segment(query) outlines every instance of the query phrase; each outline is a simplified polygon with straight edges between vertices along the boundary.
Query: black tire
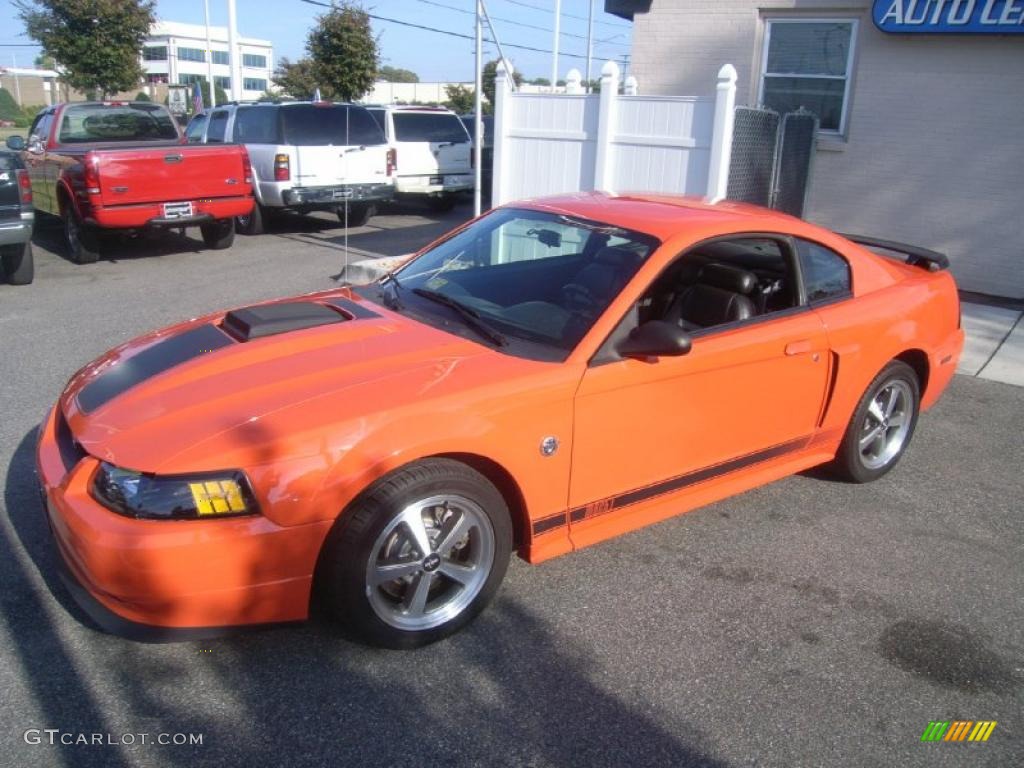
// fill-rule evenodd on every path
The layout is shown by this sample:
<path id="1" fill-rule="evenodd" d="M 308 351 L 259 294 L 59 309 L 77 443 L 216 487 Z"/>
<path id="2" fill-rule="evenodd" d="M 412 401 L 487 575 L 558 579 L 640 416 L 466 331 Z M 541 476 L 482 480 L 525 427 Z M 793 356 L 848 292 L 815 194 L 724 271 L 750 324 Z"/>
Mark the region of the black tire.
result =
<path id="1" fill-rule="evenodd" d="M 227 249 L 231 247 L 235 238 L 235 219 L 223 219 L 210 223 L 200 225 L 202 238 L 207 247 L 217 250 Z"/>
<path id="2" fill-rule="evenodd" d="M 439 212 L 446 212 L 450 211 L 455 207 L 457 200 L 455 194 L 443 194 L 439 196 L 427 197 L 429 207 L 434 211 Z"/>
<path id="3" fill-rule="evenodd" d="M 505 575 L 512 547 L 512 528 L 508 508 L 500 492 L 481 474 L 456 460 L 429 459 L 401 468 L 368 487 L 338 520 L 323 547 L 317 569 L 316 584 L 319 606 L 338 619 L 355 639 L 371 645 L 395 649 L 408 649 L 422 646 L 451 635 L 469 623 L 490 602 Z M 402 511 L 440 496 L 453 500 L 454 506 L 450 512 L 448 504 L 423 506 L 458 521 L 459 503 L 471 502 L 481 525 L 466 531 L 465 539 L 430 565 L 435 549 L 422 560 L 418 548 L 407 550 L 406 561 L 395 564 L 419 568 L 418 574 L 408 576 L 409 582 L 398 580 L 370 588 L 369 569 L 379 563 L 377 556 L 392 538 L 381 545 L 381 537 L 400 535 Z M 438 592 L 439 607 L 452 608 L 452 616 L 443 611 L 433 618 L 423 602 L 420 614 L 424 621 L 440 622 L 414 629 L 399 627 L 402 599 L 385 590 L 405 589 L 407 598 L 424 578 L 429 591 L 440 585 Z M 471 554 L 467 559 L 476 573 L 472 591 L 461 594 L 459 583 L 445 576 L 445 566 L 456 562 L 452 557 L 475 548 L 478 554 L 487 550 L 481 543 L 490 533 L 494 535 L 488 565 L 473 562 Z M 446 537 L 441 523 L 437 523 L 437 540 L 431 540 L 431 546 Z M 391 616 L 380 604 L 391 605 L 387 600 L 394 600 Z M 468 601 L 454 612 L 459 600 Z M 437 522 L 428 512 L 426 520 Z"/>
<path id="4" fill-rule="evenodd" d="M 94 229 L 85 225 L 72 205 L 68 203 L 63 207 L 62 216 L 66 245 L 70 260 L 79 265 L 95 263 L 99 258 L 100 252 L 97 234 Z"/>
<path id="5" fill-rule="evenodd" d="M 354 228 L 364 226 L 372 216 L 376 214 L 376 209 L 374 205 L 369 203 L 354 203 L 348 205 L 347 222 L 347 228 Z M 339 220 L 344 227 L 346 224 L 346 213 L 345 206 L 340 206 L 336 212 Z"/>
<path id="6" fill-rule="evenodd" d="M 919 380 L 913 368 L 901 361 L 893 360 L 885 366 L 868 387 L 855 410 L 831 467 L 837 475 L 851 482 L 862 483 L 873 481 L 888 473 L 898 462 L 911 442 L 919 414 L 920 396 Z M 885 414 L 876 402 L 876 398 L 887 399 L 887 394 L 896 391 L 897 402 L 905 401 L 902 407 L 895 405 L 891 414 Z M 896 407 L 904 415 L 896 425 Z M 873 435 L 877 435 L 866 447 L 861 444 Z M 876 416 L 879 412 L 885 417 L 880 421 Z"/>
<path id="7" fill-rule="evenodd" d="M 258 202 L 254 202 L 253 209 L 249 215 L 236 217 L 236 228 L 239 233 L 249 236 L 263 234 L 265 230 L 265 211 L 262 205 Z"/>
<path id="8" fill-rule="evenodd" d="M 2 252 L 2 271 L 11 285 L 26 285 L 32 283 L 34 278 L 34 258 L 31 243 L 27 242 L 22 245 L 17 245 L 5 247 Z"/>

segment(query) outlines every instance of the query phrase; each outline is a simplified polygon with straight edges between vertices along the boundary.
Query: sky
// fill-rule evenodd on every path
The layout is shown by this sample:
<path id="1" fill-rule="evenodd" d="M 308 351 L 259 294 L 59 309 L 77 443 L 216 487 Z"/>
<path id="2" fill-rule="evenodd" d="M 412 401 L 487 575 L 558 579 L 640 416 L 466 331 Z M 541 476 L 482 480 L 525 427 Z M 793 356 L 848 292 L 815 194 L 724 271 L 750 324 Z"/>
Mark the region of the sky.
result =
<path id="1" fill-rule="evenodd" d="M 379 40 L 381 64 L 410 69 L 418 74 L 422 81 L 469 81 L 473 79 L 473 41 L 376 19 L 371 22 Z M 294 60 L 304 54 L 305 38 L 317 15 L 327 9 L 299 0 L 237 0 L 239 32 L 244 36 L 272 40 L 275 60 L 285 56 Z M 502 46 L 514 44 L 551 51 L 554 0 L 486 0 Z M 363 6 L 369 13 L 395 20 L 473 36 L 475 0 L 365 0 Z M 585 72 L 588 0 L 562 0 L 560 47 L 561 56 L 558 64 L 561 79 L 574 66 Z M 598 77 L 602 63 L 609 58 L 619 59 L 630 52 L 631 23 L 603 12 L 603 0 L 594 0 L 595 7 L 593 77 Z M 29 66 L 40 49 L 11 45 L 29 43 L 11 0 L 0 0 L 0 64 Z M 162 20 L 202 24 L 204 17 L 202 0 L 157 0 L 157 17 Z M 507 47 L 505 52 L 525 78 L 551 77 L 552 55 Z M 227 26 L 227 0 L 210 0 L 211 24 Z M 485 58 L 497 58 L 494 44 L 485 44 Z"/>

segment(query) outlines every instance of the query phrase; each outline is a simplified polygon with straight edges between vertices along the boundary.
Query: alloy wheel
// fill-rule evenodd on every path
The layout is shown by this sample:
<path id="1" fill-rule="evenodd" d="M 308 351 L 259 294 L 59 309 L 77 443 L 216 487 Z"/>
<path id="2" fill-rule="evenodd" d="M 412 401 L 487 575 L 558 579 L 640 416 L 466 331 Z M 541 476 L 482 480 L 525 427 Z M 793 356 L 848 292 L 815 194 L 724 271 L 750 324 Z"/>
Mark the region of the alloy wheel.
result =
<path id="1" fill-rule="evenodd" d="M 867 469 L 878 469 L 887 465 L 898 456 L 909 434 L 913 416 L 912 412 L 914 397 L 909 384 L 901 379 L 892 379 L 879 388 L 870 404 L 859 434 L 859 445 L 861 462 Z"/>

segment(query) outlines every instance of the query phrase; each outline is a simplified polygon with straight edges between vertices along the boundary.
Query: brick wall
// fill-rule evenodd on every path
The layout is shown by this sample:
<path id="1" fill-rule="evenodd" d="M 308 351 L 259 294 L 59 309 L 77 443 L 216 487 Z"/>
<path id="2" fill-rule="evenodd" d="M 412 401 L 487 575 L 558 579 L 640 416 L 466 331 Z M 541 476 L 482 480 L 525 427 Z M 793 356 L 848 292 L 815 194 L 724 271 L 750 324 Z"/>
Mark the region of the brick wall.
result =
<path id="1" fill-rule="evenodd" d="M 906 241 L 947 252 L 962 288 L 997 295 L 1024 298 L 1024 240 L 1018 231 L 1024 175 L 1021 132 L 1024 120 L 1024 39 L 1007 36 L 941 36 L 887 35 L 875 29 L 870 17 L 870 3 L 852 0 L 654 0 L 650 14 L 636 15 L 632 69 L 644 94 L 709 94 L 718 68 L 729 61 L 739 72 L 738 103 L 753 104 L 757 94 L 764 16 L 796 16 L 860 18 L 846 139 L 819 141 L 807 218 L 832 228 Z"/>

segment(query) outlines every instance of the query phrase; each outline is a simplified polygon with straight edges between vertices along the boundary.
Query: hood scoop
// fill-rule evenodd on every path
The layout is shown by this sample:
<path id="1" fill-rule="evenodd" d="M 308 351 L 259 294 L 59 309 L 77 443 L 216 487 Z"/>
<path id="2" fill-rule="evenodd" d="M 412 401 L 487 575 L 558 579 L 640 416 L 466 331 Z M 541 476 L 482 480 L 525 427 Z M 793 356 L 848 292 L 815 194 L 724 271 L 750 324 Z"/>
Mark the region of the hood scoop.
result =
<path id="1" fill-rule="evenodd" d="M 286 302 L 244 308 L 230 311 L 224 317 L 221 323 L 221 328 L 235 338 L 243 342 L 255 339 L 324 325 L 345 322 L 350 318 L 326 305 L 314 302 Z"/>

